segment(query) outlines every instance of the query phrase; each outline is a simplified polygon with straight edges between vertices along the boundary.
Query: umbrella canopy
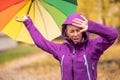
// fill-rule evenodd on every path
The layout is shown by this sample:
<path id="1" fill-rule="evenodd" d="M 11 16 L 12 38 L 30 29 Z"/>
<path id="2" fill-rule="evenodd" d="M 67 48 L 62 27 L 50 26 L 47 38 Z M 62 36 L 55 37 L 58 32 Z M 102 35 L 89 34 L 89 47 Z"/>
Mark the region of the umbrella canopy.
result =
<path id="1" fill-rule="evenodd" d="M 75 0 L 1 0 L 0 3 L 0 31 L 6 34 L 15 40 L 24 42 L 33 44 L 33 41 L 30 36 L 29 32 L 28 32 L 23 24 L 16 21 L 15 22 L 15 17 L 17 16 L 21 18 L 23 16 L 21 15 L 27 14 L 32 18 L 33 22 L 38 30 L 39 30 L 46 39 L 51 40 L 55 39 L 56 38 L 61 35 L 61 25 L 64 21 L 66 17 L 67 16 L 71 14 L 71 13 L 75 13 L 77 5 L 77 1 Z"/>

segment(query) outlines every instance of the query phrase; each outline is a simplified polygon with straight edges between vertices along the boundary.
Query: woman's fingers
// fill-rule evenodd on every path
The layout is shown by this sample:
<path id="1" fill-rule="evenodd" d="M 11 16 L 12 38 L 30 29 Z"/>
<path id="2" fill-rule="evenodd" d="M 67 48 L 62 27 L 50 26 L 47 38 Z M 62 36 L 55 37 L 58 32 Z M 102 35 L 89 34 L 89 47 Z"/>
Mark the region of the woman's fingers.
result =
<path id="1" fill-rule="evenodd" d="M 19 22 L 23 22 L 23 20 L 21 20 L 17 17 L 14 19 Z"/>
<path id="2" fill-rule="evenodd" d="M 84 21 L 88 22 L 88 21 L 85 17 L 81 15 L 81 16 L 84 20 Z"/>
<path id="3" fill-rule="evenodd" d="M 28 19 L 28 15 L 24 14 L 26 15 L 23 15 L 23 19 L 26 20 Z"/>
<path id="4" fill-rule="evenodd" d="M 87 25 L 81 24 L 73 23 L 71 24 L 80 28 L 80 32 L 84 32 L 87 31 L 88 27 Z"/>
<path id="5" fill-rule="evenodd" d="M 16 21 L 21 22 L 25 22 L 28 18 L 28 16 L 27 15 L 23 15 L 22 19 L 19 19 L 17 16 L 15 19 Z"/>
<path id="6" fill-rule="evenodd" d="M 83 24 L 73 23 L 71 24 L 80 28 L 84 28 Z"/>
<path id="7" fill-rule="evenodd" d="M 78 18 L 74 18 L 72 21 L 75 23 L 80 23 L 78 24 L 83 23 L 83 20 L 82 20 Z"/>
<path id="8" fill-rule="evenodd" d="M 80 30 L 80 32 L 84 32 L 87 31 L 87 28 L 84 28 Z"/>
<path id="9" fill-rule="evenodd" d="M 73 21 L 72 25 L 76 26 L 80 28 L 81 28 L 81 32 L 83 32 L 87 31 L 88 27 L 88 21 L 85 17 L 81 16 L 84 20 L 82 20 L 78 18 L 73 19 L 72 21 Z"/>

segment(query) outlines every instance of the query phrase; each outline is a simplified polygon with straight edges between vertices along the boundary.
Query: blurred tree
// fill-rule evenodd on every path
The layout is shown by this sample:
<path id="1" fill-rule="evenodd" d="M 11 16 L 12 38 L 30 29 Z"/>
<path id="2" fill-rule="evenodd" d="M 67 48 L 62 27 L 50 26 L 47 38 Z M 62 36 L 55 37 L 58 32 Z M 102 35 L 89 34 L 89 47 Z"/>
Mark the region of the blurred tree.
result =
<path id="1" fill-rule="evenodd" d="M 119 33 L 118 38 L 118 42 L 120 45 L 120 26 L 117 28 Z"/>
<path id="2" fill-rule="evenodd" d="M 82 14 L 88 18 L 92 19 L 96 21 L 99 21 L 101 23 L 106 24 L 106 20 L 107 12 L 109 8 L 110 5 L 109 0 L 77 0 L 78 2 L 78 4 L 77 13 L 81 13 Z"/>
<path id="3" fill-rule="evenodd" d="M 88 18 L 90 18 L 92 15 L 92 19 L 95 20 L 96 20 L 96 18 L 98 15 L 97 16 L 98 13 L 96 5 L 97 7 L 97 1 L 95 0 L 77 0 L 78 4 L 77 13 L 79 13 L 87 17 Z M 96 12 L 97 14 L 95 14 Z"/>
<path id="4" fill-rule="evenodd" d="M 109 0 L 99 0 L 101 7 L 100 5 L 101 10 L 100 13 L 102 14 L 101 17 L 103 22 L 101 23 L 106 24 L 106 20 L 108 12 L 110 5 L 110 4 Z"/>
<path id="5" fill-rule="evenodd" d="M 120 0 L 77 0 L 78 4 L 77 13 L 79 13 L 83 15 L 89 19 L 91 19 L 100 23 L 115 27 L 118 27 L 116 28 L 120 29 Z M 119 36 L 118 42 L 120 42 L 120 38 Z M 120 35 L 120 30 L 119 33 Z"/>
<path id="6" fill-rule="evenodd" d="M 111 4 L 112 6 L 111 7 L 111 11 L 112 15 L 111 18 L 110 25 L 114 27 L 117 27 L 119 34 L 118 39 L 118 43 L 120 43 L 120 0 L 112 0 Z"/>

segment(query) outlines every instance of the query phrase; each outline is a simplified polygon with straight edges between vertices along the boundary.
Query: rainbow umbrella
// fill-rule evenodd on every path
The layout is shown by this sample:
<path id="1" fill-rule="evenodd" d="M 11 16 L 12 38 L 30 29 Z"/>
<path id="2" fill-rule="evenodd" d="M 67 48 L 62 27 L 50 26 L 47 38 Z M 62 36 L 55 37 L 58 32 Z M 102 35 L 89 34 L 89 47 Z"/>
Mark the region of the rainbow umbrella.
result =
<path id="1" fill-rule="evenodd" d="M 67 16 L 71 14 L 71 13 L 75 13 L 77 5 L 77 1 L 75 0 L 1 0 L 0 3 L 0 31 L 6 34 L 11 37 L 11 38 L 15 40 L 24 42 L 28 43 L 33 44 L 33 41 L 30 36 L 29 32 L 28 32 L 23 24 L 16 21 L 15 22 L 15 17 L 17 16 L 21 18 L 22 18 L 22 15 L 27 14 L 32 18 L 33 22 L 36 27 L 42 34 L 46 39 L 51 40 L 52 40 L 60 36 L 61 32 L 60 33 L 61 27 L 61 25 L 64 21 L 66 17 Z"/>

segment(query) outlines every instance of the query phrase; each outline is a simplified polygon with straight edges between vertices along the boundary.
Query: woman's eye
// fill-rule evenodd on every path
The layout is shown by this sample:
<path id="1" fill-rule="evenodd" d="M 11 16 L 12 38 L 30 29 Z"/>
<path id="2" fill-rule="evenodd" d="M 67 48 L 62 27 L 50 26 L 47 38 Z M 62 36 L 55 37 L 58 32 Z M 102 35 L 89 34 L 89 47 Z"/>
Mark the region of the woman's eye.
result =
<path id="1" fill-rule="evenodd" d="M 73 33 L 74 31 L 75 30 L 71 30 L 70 33 Z"/>
<path id="2" fill-rule="evenodd" d="M 77 29 L 79 30 L 75 30 L 78 32 L 80 32 L 81 29 Z"/>

